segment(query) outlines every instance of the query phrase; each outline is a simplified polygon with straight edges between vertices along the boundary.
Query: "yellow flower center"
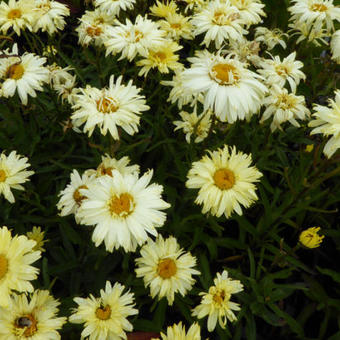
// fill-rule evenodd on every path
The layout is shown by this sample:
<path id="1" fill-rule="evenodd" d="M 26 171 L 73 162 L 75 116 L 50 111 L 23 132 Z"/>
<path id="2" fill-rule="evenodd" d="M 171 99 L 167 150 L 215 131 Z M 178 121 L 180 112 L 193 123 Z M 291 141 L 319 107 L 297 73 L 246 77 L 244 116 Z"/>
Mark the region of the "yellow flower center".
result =
<path id="1" fill-rule="evenodd" d="M 327 6 L 326 6 L 323 4 L 314 4 L 309 8 L 313 11 L 324 12 L 328 10 Z"/>
<path id="2" fill-rule="evenodd" d="M 20 328 L 25 328 L 25 330 L 22 334 L 26 337 L 30 337 L 34 335 L 36 333 L 37 329 L 37 322 L 33 315 L 32 314 L 28 314 L 16 319 L 15 323 L 15 327 Z"/>
<path id="3" fill-rule="evenodd" d="M 22 14 L 20 9 L 13 9 L 9 11 L 7 15 L 7 18 L 10 19 L 15 19 L 20 18 Z"/>
<path id="4" fill-rule="evenodd" d="M 224 169 L 220 169 L 215 172 L 213 178 L 216 186 L 222 190 L 226 190 L 230 189 L 234 186 L 235 182 L 235 176 L 233 172 L 231 170 L 223 168 Z"/>
<path id="5" fill-rule="evenodd" d="M 276 101 L 276 106 L 279 107 L 284 110 L 289 110 L 295 108 L 297 103 L 296 96 L 284 93 L 283 94 L 279 96 L 277 102 Z"/>
<path id="6" fill-rule="evenodd" d="M 5 77 L 5 78 L 9 78 L 17 80 L 22 78 L 23 75 L 25 70 L 24 71 L 24 67 L 19 63 L 20 64 L 14 64 L 9 67 L 6 72 Z"/>
<path id="7" fill-rule="evenodd" d="M 111 314 L 111 309 L 109 305 L 104 306 L 106 307 L 101 307 L 97 308 L 97 309 L 95 313 L 97 318 L 101 320 L 108 320 L 110 318 Z"/>
<path id="8" fill-rule="evenodd" d="M 213 296 L 213 301 L 220 305 L 226 300 L 228 301 L 230 298 L 230 294 L 226 293 L 225 290 L 222 289 L 222 290 L 216 292 Z"/>
<path id="9" fill-rule="evenodd" d="M 73 197 L 78 206 L 80 206 L 81 202 L 86 198 L 87 198 L 87 197 L 81 194 L 79 190 L 82 189 L 87 189 L 89 188 L 85 185 L 83 185 L 79 186 L 75 191 L 74 190 Z"/>
<path id="10" fill-rule="evenodd" d="M 86 30 L 87 34 L 92 37 L 98 36 L 102 33 L 102 29 L 99 27 L 88 27 Z"/>
<path id="11" fill-rule="evenodd" d="M 135 40 L 135 42 L 139 42 L 144 36 L 143 33 L 138 30 L 135 30 L 134 34 Z"/>
<path id="12" fill-rule="evenodd" d="M 8 262 L 7 258 L 3 255 L 0 255 L 0 280 L 5 276 L 8 270 Z"/>
<path id="13" fill-rule="evenodd" d="M 163 52 L 157 52 L 153 55 L 155 59 L 161 62 L 162 62 L 167 59 L 167 57 L 165 53 Z"/>
<path id="14" fill-rule="evenodd" d="M 171 28 L 176 29 L 181 29 L 181 24 L 179 23 L 172 23 L 170 26 Z"/>
<path id="15" fill-rule="evenodd" d="M 289 72 L 288 68 L 284 65 L 279 65 L 275 67 L 275 70 L 278 75 L 288 75 L 289 73 Z"/>
<path id="16" fill-rule="evenodd" d="M 236 67 L 230 64 L 217 64 L 213 66 L 211 70 L 211 74 L 215 80 L 219 83 L 223 85 L 227 85 L 232 84 L 238 81 L 240 78 L 239 74 Z"/>
<path id="17" fill-rule="evenodd" d="M 134 201 L 132 196 L 128 193 L 124 193 L 119 196 L 113 196 L 109 202 L 109 209 L 111 213 L 122 217 L 128 215 L 133 211 L 134 207 Z"/>
<path id="18" fill-rule="evenodd" d="M 5 181 L 7 177 L 5 171 L 4 170 L 0 170 L 0 182 L 4 182 Z"/>
<path id="19" fill-rule="evenodd" d="M 169 259 L 168 258 L 160 261 L 158 264 L 157 272 L 159 276 L 160 276 L 164 279 L 167 279 L 175 275 L 177 271 L 177 267 L 175 262 L 173 261 L 175 260 Z"/>
<path id="20" fill-rule="evenodd" d="M 109 97 L 105 97 L 96 101 L 97 106 L 97 110 L 103 113 L 103 114 L 112 113 L 117 111 L 119 106 L 118 105 L 117 101 L 113 98 Z"/>
<path id="21" fill-rule="evenodd" d="M 114 168 L 112 167 L 105 168 L 104 166 L 100 166 L 100 171 L 101 175 L 110 175 L 108 176 L 113 177 L 112 170 L 114 170 Z"/>

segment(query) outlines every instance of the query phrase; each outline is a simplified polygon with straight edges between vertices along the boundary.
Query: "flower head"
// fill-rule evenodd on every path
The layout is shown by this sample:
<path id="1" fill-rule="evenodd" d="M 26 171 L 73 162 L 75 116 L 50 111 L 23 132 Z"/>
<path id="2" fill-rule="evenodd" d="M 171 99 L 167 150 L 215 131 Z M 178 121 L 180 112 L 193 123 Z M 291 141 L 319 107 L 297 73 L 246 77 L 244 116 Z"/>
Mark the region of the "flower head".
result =
<path id="1" fill-rule="evenodd" d="M 133 293 L 123 293 L 125 287 L 119 283 L 115 283 L 113 287 L 108 280 L 106 283 L 105 290 L 100 290 L 100 297 L 96 298 L 92 295 L 86 299 L 78 297 L 74 298 L 74 300 L 78 305 L 69 319 L 70 322 L 79 324 L 83 322 L 85 327 L 81 334 L 82 338 L 88 338 L 89 340 L 110 339 L 118 340 L 122 339 L 126 339 L 126 335 L 125 331 L 132 331 L 133 327 L 131 323 L 127 319 L 127 317 L 138 314 L 138 310 L 134 308 L 134 297 Z"/>
<path id="2" fill-rule="evenodd" d="M 193 323 L 188 330 L 186 334 L 185 328 L 180 321 L 178 324 L 175 324 L 171 326 L 167 327 L 167 331 L 166 334 L 162 333 L 161 334 L 161 340 L 201 340 L 200 330 L 200 326 L 196 323 Z M 154 339 L 156 338 L 154 338 L 150 340 L 160 340 L 160 338 Z"/>
<path id="3" fill-rule="evenodd" d="M 121 10 L 125 11 L 133 8 L 136 1 L 137 0 L 95 0 L 93 1 L 95 6 L 100 8 L 101 11 L 106 12 L 110 15 L 113 16 L 118 16 Z"/>
<path id="4" fill-rule="evenodd" d="M 189 253 L 180 248 L 175 237 L 170 237 L 164 240 L 160 234 L 155 241 L 149 239 L 147 244 L 140 249 L 141 257 L 136 259 L 136 263 L 138 267 L 136 270 L 137 277 L 142 277 L 146 287 L 150 286 L 150 292 L 153 299 L 158 295 L 159 299 L 163 297 L 167 298 L 169 305 L 173 305 L 175 293 L 179 292 L 184 297 L 189 289 L 190 291 L 195 281 L 191 276 L 201 274 L 196 270 L 192 268 L 196 266 L 196 258 Z"/>
<path id="5" fill-rule="evenodd" d="M 33 227 L 32 231 L 26 233 L 28 239 L 30 240 L 34 240 L 36 243 L 36 244 L 33 249 L 35 251 L 37 250 L 43 252 L 46 250 L 43 247 L 46 242 L 48 242 L 49 241 L 44 239 L 45 233 L 45 231 L 41 231 L 41 227 L 33 226 Z"/>
<path id="6" fill-rule="evenodd" d="M 315 248 L 319 247 L 324 237 L 319 235 L 318 232 L 320 229 L 320 227 L 312 227 L 307 229 L 300 233 L 299 240 L 302 245 L 308 248 Z"/>
<path id="7" fill-rule="evenodd" d="M 227 322 L 227 318 L 231 322 L 237 319 L 233 311 L 240 311 L 239 304 L 230 301 L 232 294 L 233 294 L 243 291 L 243 286 L 239 280 L 233 280 L 228 277 L 228 272 L 224 270 L 221 275 L 219 272 L 214 280 L 214 286 L 210 286 L 208 293 L 199 293 L 202 297 L 201 303 L 192 310 L 192 315 L 200 319 L 208 315 L 208 320 L 207 324 L 209 333 L 215 329 L 218 320 L 220 326 L 224 329 Z"/>

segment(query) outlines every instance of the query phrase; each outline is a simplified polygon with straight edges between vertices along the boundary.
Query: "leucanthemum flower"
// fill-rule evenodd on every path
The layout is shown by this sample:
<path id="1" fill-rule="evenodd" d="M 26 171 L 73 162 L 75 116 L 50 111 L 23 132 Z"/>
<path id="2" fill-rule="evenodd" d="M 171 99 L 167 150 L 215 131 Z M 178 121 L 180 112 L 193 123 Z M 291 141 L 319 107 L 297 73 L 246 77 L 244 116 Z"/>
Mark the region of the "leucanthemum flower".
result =
<path id="1" fill-rule="evenodd" d="M 152 21 L 139 15 L 138 15 L 134 23 L 127 19 L 125 25 L 117 21 L 117 26 L 111 28 L 107 30 L 107 37 L 104 43 L 106 50 L 106 56 L 110 54 L 117 55 L 115 54 L 121 53 L 119 60 L 126 58 L 131 61 L 138 55 L 144 56 L 148 54 L 148 50 L 160 46 L 164 43 L 165 31 L 159 29 L 159 24 Z"/>
<path id="2" fill-rule="evenodd" d="M 140 249 L 141 257 L 135 260 L 137 265 L 136 272 L 137 277 L 143 278 L 145 286 L 150 288 L 150 293 L 152 298 L 158 297 L 159 299 L 166 297 L 169 305 L 173 305 L 175 294 L 179 292 L 183 297 L 191 289 L 195 282 L 192 276 L 201 274 L 196 270 L 192 268 L 196 266 L 196 258 L 187 252 L 181 249 L 175 238 L 171 236 L 165 240 L 160 234 L 156 240 L 149 239 L 147 244 Z"/>
<path id="3" fill-rule="evenodd" d="M 190 17 L 186 17 L 180 14 L 174 13 L 175 14 L 170 14 L 165 17 L 165 20 L 160 20 L 158 23 L 160 24 L 160 28 L 166 32 L 167 32 L 166 38 L 171 39 L 178 41 L 182 38 L 188 40 L 193 39 L 194 35 L 193 34 L 193 27 L 190 21 Z"/>
<path id="4" fill-rule="evenodd" d="M 224 57 L 219 54 L 217 56 L 206 51 L 196 53 L 196 57 L 188 58 L 192 63 L 191 69 L 186 69 L 183 73 L 183 86 L 195 93 L 202 93 L 204 96 L 204 110 L 211 109 L 215 114 L 217 118 L 223 122 L 233 123 L 238 119 L 242 120 L 246 118 L 249 118 L 259 110 L 263 98 L 267 91 L 267 87 L 258 80 L 263 78 L 256 73 L 247 69 L 245 64 L 241 62 L 231 54 Z"/>
<path id="5" fill-rule="evenodd" d="M 166 3 L 163 3 L 157 0 L 155 5 L 151 6 L 150 9 L 149 8 L 151 14 L 155 16 L 165 18 L 170 15 L 174 15 L 177 11 L 178 9 L 177 5 L 175 1 L 167 0 Z"/>
<path id="6" fill-rule="evenodd" d="M 291 0 L 295 4 L 287 9 L 292 15 L 290 19 L 291 21 L 295 22 L 296 26 L 302 23 L 306 23 L 306 24 L 310 29 L 313 24 L 321 24 L 321 26 L 326 23 L 327 30 L 330 31 L 334 29 L 333 20 L 340 21 L 340 8 L 334 5 L 332 0 Z"/>
<path id="7" fill-rule="evenodd" d="M 201 340 L 200 327 L 197 323 L 193 323 L 188 330 L 187 334 L 185 330 L 185 326 L 183 326 L 181 322 L 168 327 L 167 326 L 167 330 L 166 334 L 162 333 L 161 334 L 161 338 L 153 338 L 150 340 Z"/>
<path id="8" fill-rule="evenodd" d="M 337 30 L 332 36 L 331 43 L 330 43 L 332 55 L 332 59 L 337 63 L 340 64 L 340 30 Z"/>
<path id="9" fill-rule="evenodd" d="M 266 120 L 273 115 L 273 120 L 270 127 L 272 132 L 278 129 L 282 130 L 281 124 L 288 121 L 294 126 L 299 127 L 300 125 L 296 119 L 305 120 L 310 116 L 310 112 L 306 105 L 304 96 L 298 96 L 294 93 L 290 93 L 284 88 L 279 87 L 281 86 L 274 85 L 270 91 L 270 95 L 264 99 L 263 103 L 266 108 L 261 119 L 260 123 Z"/>
<path id="10" fill-rule="evenodd" d="M 321 133 L 327 137 L 332 136 L 326 144 L 324 148 L 323 152 L 329 159 L 340 147 L 340 90 L 335 90 L 335 100 L 329 99 L 329 107 L 324 106 L 320 105 L 314 105 L 314 114 L 312 115 L 314 119 L 309 122 L 308 126 L 315 128 L 311 131 L 311 135 Z"/>
<path id="11" fill-rule="evenodd" d="M 283 87 L 287 80 L 293 93 L 296 92 L 296 88 L 299 83 L 301 79 L 304 80 L 306 79 L 306 75 L 300 70 L 303 66 L 303 62 L 295 60 L 296 54 L 295 51 L 281 61 L 279 56 L 275 56 L 271 59 L 267 59 L 263 60 L 260 64 L 262 68 L 257 71 L 264 77 L 269 85 L 273 85 L 275 84 Z"/>
<path id="12" fill-rule="evenodd" d="M 33 226 L 33 227 L 32 231 L 26 233 L 27 238 L 30 240 L 34 240 L 36 243 L 36 244 L 33 249 L 33 251 L 36 251 L 37 250 L 42 252 L 47 251 L 45 250 L 47 249 L 43 248 L 45 243 L 49 241 L 45 239 L 44 240 L 45 232 L 46 231 L 42 231 L 40 226 Z"/>
<path id="13" fill-rule="evenodd" d="M 176 127 L 174 131 L 181 129 L 186 134 L 185 138 L 188 144 L 189 143 L 193 134 L 195 137 L 194 142 L 199 143 L 203 141 L 208 135 L 210 129 L 211 123 L 211 115 L 214 113 L 210 110 L 204 112 L 197 116 L 196 107 L 193 112 L 189 113 L 185 111 L 182 111 L 178 114 L 182 117 L 182 121 L 174 121 L 173 123 Z"/>
<path id="14" fill-rule="evenodd" d="M 136 0 L 94 0 L 93 2 L 95 6 L 100 8 L 101 11 L 106 12 L 110 15 L 114 16 L 118 16 L 121 10 L 125 11 L 133 8 L 135 4 Z"/>
<path id="15" fill-rule="evenodd" d="M 246 23 L 240 17 L 240 12 L 236 7 L 231 5 L 229 0 L 215 0 L 208 3 L 208 5 L 202 8 L 198 13 L 193 16 L 191 23 L 196 27 L 194 33 L 196 36 L 205 33 L 205 35 L 203 42 L 208 48 L 212 41 L 214 41 L 216 48 L 220 48 L 225 41 L 226 40 L 240 40 L 244 34 L 249 33 L 241 27 Z"/>
<path id="16" fill-rule="evenodd" d="M 28 158 L 22 156 L 17 154 L 16 151 L 12 151 L 7 157 L 3 151 L 0 155 L 0 192 L 10 203 L 14 203 L 15 201 L 14 195 L 12 194 L 11 189 L 24 190 L 24 188 L 21 184 L 30 180 L 27 178 L 34 174 L 34 171 L 24 170 L 29 167 Z"/>
<path id="17" fill-rule="evenodd" d="M 201 303 L 192 310 L 192 315 L 200 319 L 208 316 L 207 328 L 210 333 L 215 329 L 218 320 L 220 326 L 224 329 L 228 320 L 232 322 L 237 319 L 233 311 L 239 311 L 240 309 L 239 304 L 230 301 L 232 295 L 243 291 L 243 286 L 239 280 L 234 280 L 228 277 L 228 272 L 224 270 L 221 275 L 219 272 L 214 280 L 214 285 L 210 287 L 208 293 L 199 293 L 202 297 Z"/>
<path id="18" fill-rule="evenodd" d="M 142 90 L 131 84 L 133 83 L 131 79 L 127 85 L 122 84 L 122 75 L 114 83 L 114 76 L 111 75 L 108 88 L 99 89 L 91 87 L 85 89 L 81 89 L 81 93 L 74 97 L 73 111 L 71 118 L 74 126 L 78 127 L 85 123 L 83 131 L 91 136 L 96 126 L 99 127 L 101 134 L 106 135 L 108 131 L 115 140 L 119 140 L 119 136 L 118 127 L 121 127 L 127 134 L 132 135 L 137 132 L 142 112 L 148 110 L 150 106 L 146 105 L 145 96 L 139 94 Z"/>
<path id="19" fill-rule="evenodd" d="M 82 339 L 86 338 L 89 340 L 102 340 L 109 339 L 114 340 L 127 339 L 125 331 L 133 331 L 133 326 L 127 319 L 127 317 L 138 314 L 138 310 L 134 308 L 134 294 L 129 292 L 123 293 L 125 287 L 119 283 L 115 283 L 113 287 L 110 282 L 106 280 L 105 290 L 100 290 L 100 297 L 96 298 L 92 294 L 87 298 L 74 297 L 74 301 L 79 306 L 75 309 L 69 319 L 70 322 L 79 324 L 84 323 L 85 327 L 81 334 Z"/>
<path id="20" fill-rule="evenodd" d="M 239 11 L 240 13 L 240 17 L 245 23 L 248 26 L 260 23 L 262 22 L 262 18 L 260 17 L 266 17 L 266 13 L 262 10 L 265 6 L 266 5 L 262 4 L 261 0 L 230 0 L 231 5 L 235 6 Z"/>
<path id="21" fill-rule="evenodd" d="M 267 46 L 268 50 L 272 50 L 277 44 L 281 45 L 284 50 L 287 46 L 285 41 L 283 39 L 284 37 L 288 38 L 290 36 L 286 33 L 285 33 L 278 28 L 275 28 L 271 30 L 265 27 L 257 27 L 255 30 L 255 41 L 262 42 Z"/>
<path id="22" fill-rule="evenodd" d="M 7 55 L 12 55 L 9 57 L 0 59 L 0 81 L 2 82 L 1 89 L 1 95 L 7 98 L 13 96 L 17 90 L 20 99 L 23 104 L 27 105 L 29 95 L 36 98 L 36 90 L 41 91 L 43 90 L 42 84 L 48 82 L 49 72 L 47 68 L 42 65 L 46 62 L 46 58 L 42 57 L 42 58 L 30 53 L 25 52 L 22 56 L 18 56 L 18 49 L 16 43 L 13 47 L 11 52 L 8 50 L 2 51 Z"/>
<path id="23" fill-rule="evenodd" d="M 257 65 L 261 62 L 262 58 L 258 56 L 260 49 L 260 44 L 256 41 L 249 41 L 245 38 L 241 38 L 243 39 L 239 41 L 231 41 L 229 46 L 226 52 L 226 54 L 232 54 L 237 55 L 239 61 L 244 62 L 242 63 L 248 64 L 250 63 L 256 66 Z M 225 50 L 221 50 L 221 54 L 224 54 Z"/>
<path id="24" fill-rule="evenodd" d="M 63 325 L 66 321 L 66 317 L 56 317 L 59 311 L 58 306 L 61 304 L 51 296 L 47 290 L 37 290 L 30 296 L 30 300 L 24 293 L 20 295 L 16 294 L 11 295 L 9 306 L 6 308 L 0 307 L 0 339 L 17 340 L 25 339 L 34 340 L 40 340 L 44 339 L 49 340 L 55 340 L 60 339 L 60 335 L 57 330 L 61 329 Z"/>
<path id="25" fill-rule="evenodd" d="M 6 306 L 10 303 L 9 299 L 11 291 L 15 290 L 19 292 L 33 292 L 33 287 L 30 281 L 35 280 L 40 270 L 30 265 L 37 261 L 41 256 L 41 251 L 34 251 L 34 247 L 36 246 L 36 241 L 30 240 L 25 235 L 16 235 L 12 238 L 11 231 L 4 227 L 0 228 L 0 306 Z"/>
<path id="26" fill-rule="evenodd" d="M 258 198 L 255 192 L 256 188 L 255 184 L 262 177 L 262 173 L 258 171 L 256 167 L 251 165 L 252 160 L 251 155 L 244 154 L 243 152 L 237 152 L 235 147 L 230 147 L 226 145 L 223 148 L 213 152 L 209 151 L 209 155 L 205 155 L 202 159 L 192 164 L 192 167 L 188 173 L 187 177 L 186 188 L 199 189 L 198 195 L 195 201 L 196 204 L 203 205 L 202 212 L 204 214 L 208 212 L 215 216 L 220 217 L 223 213 L 227 219 L 231 214 L 234 210 L 238 215 L 242 215 L 242 210 L 241 205 L 247 208 Z"/>
<path id="27" fill-rule="evenodd" d="M 35 19 L 35 15 L 33 11 L 34 5 L 34 0 L 9 0 L 9 2 L 2 1 L 0 4 L 0 30 L 5 34 L 7 34 L 8 29 L 12 28 L 19 37 L 22 29 L 24 31 L 27 27 L 31 32 Z"/>
<path id="28" fill-rule="evenodd" d="M 328 38 L 330 37 L 330 33 L 327 29 L 322 26 L 322 22 L 318 22 L 310 27 L 304 22 L 302 23 L 293 23 L 289 24 L 290 30 L 287 30 L 291 37 L 298 36 L 298 38 L 296 41 L 296 45 L 306 39 L 308 43 L 313 43 L 315 46 L 328 45 Z"/>
<path id="29" fill-rule="evenodd" d="M 154 68 L 157 68 L 160 73 L 169 73 L 169 70 L 179 70 L 185 67 L 178 61 L 180 56 L 174 53 L 183 48 L 174 41 L 165 40 L 164 45 L 154 48 L 150 48 L 147 55 L 144 59 L 139 60 L 136 64 L 138 66 L 142 66 L 142 67 L 138 74 L 140 76 L 144 76 L 146 77 L 149 71 Z"/>
<path id="30" fill-rule="evenodd" d="M 187 4 L 185 8 L 185 12 L 188 12 L 189 10 L 198 11 L 203 8 L 206 4 L 206 0 L 183 0 L 183 2 L 185 2 Z"/>
<path id="31" fill-rule="evenodd" d="M 114 16 L 107 13 L 98 8 L 93 11 L 86 11 L 80 19 L 79 18 L 80 24 L 75 30 L 78 34 L 79 39 L 79 43 L 84 46 L 87 46 L 93 42 L 95 46 L 99 46 L 103 44 L 106 38 L 106 34 L 107 28 L 112 26 L 117 20 Z"/>
<path id="32" fill-rule="evenodd" d="M 62 216 L 66 216 L 71 214 L 75 215 L 76 222 L 79 223 L 79 219 L 77 215 L 77 212 L 83 201 L 83 200 L 87 198 L 81 191 L 81 189 L 87 189 L 90 184 L 94 181 L 94 174 L 91 172 L 85 171 L 81 177 L 77 170 L 74 169 L 70 176 L 70 182 L 65 189 L 61 191 L 58 195 L 60 198 L 57 204 L 57 207 L 60 212 L 59 215 Z"/>
<path id="33" fill-rule="evenodd" d="M 88 198 L 83 201 L 77 214 L 84 225 L 94 225 L 95 227 L 92 237 L 93 241 L 97 247 L 104 241 L 107 251 L 111 252 L 115 249 L 123 247 L 126 252 L 135 251 L 137 245 L 142 245 L 148 238 L 148 233 L 157 237 L 157 228 L 161 227 L 164 223 L 166 219 L 166 214 L 161 211 L 170 207 L 169 204 L 162 200 L 161 195 L 163 190 L 162 186 L 154 183 L 149 185 L 154 171 L 149 171 L 139 178 L 137 174 L 122 175 L 116 170 L 112 170 L 112 176 L 104 176 L 97 178 L 96 182 L 87 189 L 80 190 Z"/>
<path id="34" fill-rule="evenodd" d="M 57 1 L 49 0 L 35 0 L 35 6 L 34 11 L 36 16 L 36 20 L 33 29 L 34 33 L 40 30 L 43 32 L 47 32 L 50 36 L 59 30 L 63 30 L 66 24 L 65 17 L 69 16 L 70 12 L 69 8 L 65 5 Z"/>

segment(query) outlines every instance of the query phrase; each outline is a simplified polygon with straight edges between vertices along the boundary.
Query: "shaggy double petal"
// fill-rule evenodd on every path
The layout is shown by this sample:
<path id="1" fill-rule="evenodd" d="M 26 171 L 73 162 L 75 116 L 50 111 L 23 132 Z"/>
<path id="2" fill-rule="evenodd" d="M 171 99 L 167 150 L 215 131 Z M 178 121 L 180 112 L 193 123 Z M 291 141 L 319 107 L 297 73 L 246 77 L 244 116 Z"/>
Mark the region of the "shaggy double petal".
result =
<path id="1" fill-rule="evenodd" d="M 160 198 L 163 190 L 162 186 L 154 183 L 149 185 L 153 172 L 149 171 L 139 178 L 136 173 L 123 176 L 116 170 L 112 170 L 112 176 L 103 176 L 98 178 L 94 184 L 87 189 L 80 190 L 87 198 L 82 204 L 77 214 L 81 220 L 81 224 L 96 226 L 91 238 L 97 247 L 104 241 L 107 251 L 111 252 L 115 249 L 123 247 L 126 252 L 131 251 L 135 251 L 137 244 L 141 245 L 148 239 L 148 233 L 157 237 L 157 228 L 162 226 L 166 219 L 166 214 L 161 211 L 171 206 Z"/>
<path id="2" fill-rule="evenodd" d="M 187 176 L 188 179 L 186 185 L 188 188 L 199 189 L 198 195 L 195 201 L 198 204 L 203 204 L 202 213 L 206 213 L 210 211 L 212 215 L 219 217 L 223 214 L 228 218 L 234 210 L 238 215 L 242 215 L 242 210 L 241 205 L 248 207 L 258 198 L 255 192 L 256 187 L 253 183 L 258 182 L 262 174 L 257 168 L 251 165 L 252 160 L 251 155 L 247 155 L 241 152 L 237 152 L 235 147 L 228 147 L 226 144 L 223 148 L 213 152 L 209 151 L 209 155 L 205 155 L 200 161 L 194 162 Z"/>
<path id="3" fill-rule="evenodd" d="M 182 324 L 181 322 L 168 327 L 167 330 L 166 334 L 162 333 L 161 334 L 161 340 L 201 340 L 200 327 L 197 323 L 192 324 L 188 330 L 186 334 L 185 328 Z M 156 338 L 154 338 L 150 340 L 160 340 L 160 338 L 154 339 Z"/>
<path id="4" fill-rule="evenodd" d="M 151 298 L 155 298 L 158 294 L 158 298 L 166 297 L 168 301 L 169 305 L 173 305 L 175 293 L 179 292 L 183 297 L 191 289 L 195 282 L 191 275 L 200 275 L 199 271 L 192 268 L 196 266 L 196 258 L 189 253 L 182 250 L 174 237 L 170 237 L 164 240 L 161 235 L 154 241 L 150 239 L 141 249 L 141 257 L 136 259 L 136 263 L 138 267 L 136 270 L 137 277 L 142 277 L 146 287 L 150 287 Z"/>

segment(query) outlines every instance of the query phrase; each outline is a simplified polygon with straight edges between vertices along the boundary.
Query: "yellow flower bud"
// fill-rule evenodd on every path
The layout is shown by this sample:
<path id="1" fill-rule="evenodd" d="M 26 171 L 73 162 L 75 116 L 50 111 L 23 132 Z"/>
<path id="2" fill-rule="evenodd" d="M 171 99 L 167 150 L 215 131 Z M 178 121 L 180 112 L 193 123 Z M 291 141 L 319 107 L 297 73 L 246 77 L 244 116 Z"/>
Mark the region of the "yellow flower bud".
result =
<path id="1" fill-rule="evenodd" d="M 324 237 L 317 234 L 320 229 L 320 227 L 312 227 L 307 229 L 300 233 L 299 240 L 302 245 L 308 248 L 315 248 L 319 247 Z"/>

